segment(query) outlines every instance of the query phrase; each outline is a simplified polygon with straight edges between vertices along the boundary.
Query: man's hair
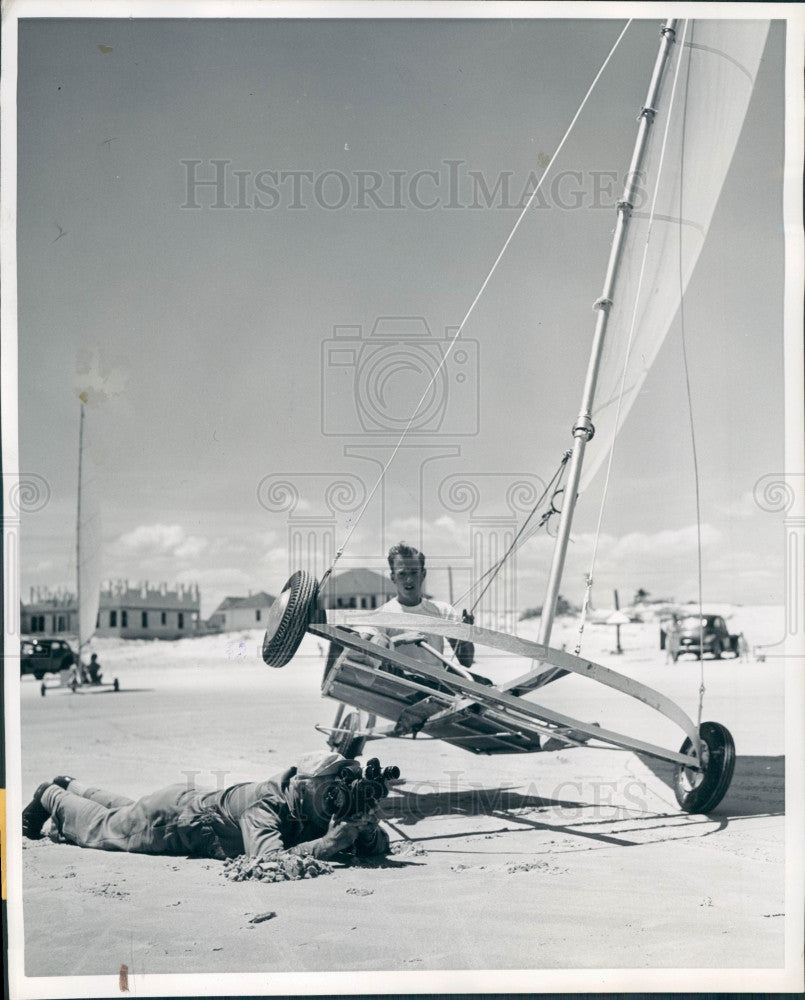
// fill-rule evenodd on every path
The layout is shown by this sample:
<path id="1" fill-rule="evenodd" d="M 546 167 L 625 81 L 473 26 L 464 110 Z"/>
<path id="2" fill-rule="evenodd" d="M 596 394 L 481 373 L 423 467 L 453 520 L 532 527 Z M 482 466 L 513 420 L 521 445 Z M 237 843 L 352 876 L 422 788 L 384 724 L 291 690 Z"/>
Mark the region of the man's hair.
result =
<path id="1" fill-rule="evenodd" d="M 425 555 L 420 551 L 404 542 L 399 542 L 390 549 L 388 553 L 388 561 L 390 569 L 394 571 L 394 559 L 399 556 L 404 559 L 411 558 L 418 558 L 420 563 L 420 568 L 425 569 Z"/>

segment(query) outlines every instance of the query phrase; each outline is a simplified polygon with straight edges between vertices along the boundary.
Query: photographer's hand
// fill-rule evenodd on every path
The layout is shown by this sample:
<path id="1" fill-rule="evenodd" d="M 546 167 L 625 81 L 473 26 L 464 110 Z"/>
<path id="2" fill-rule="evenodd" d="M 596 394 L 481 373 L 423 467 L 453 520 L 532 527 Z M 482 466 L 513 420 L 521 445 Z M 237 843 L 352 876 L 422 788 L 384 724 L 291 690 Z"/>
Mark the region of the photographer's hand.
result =
<path id="1" fill-rule="evenodd" d="M 351 817 L 345 820 L 337 821 L 331 818 L 328 830 L 322 837 L 299 845 L 291 849 L 291 853 L 308 854 L 320 860 L 326 860 L 350 848 L 355 842 L 359 835 L 368 828 L 363 817 Z"/>

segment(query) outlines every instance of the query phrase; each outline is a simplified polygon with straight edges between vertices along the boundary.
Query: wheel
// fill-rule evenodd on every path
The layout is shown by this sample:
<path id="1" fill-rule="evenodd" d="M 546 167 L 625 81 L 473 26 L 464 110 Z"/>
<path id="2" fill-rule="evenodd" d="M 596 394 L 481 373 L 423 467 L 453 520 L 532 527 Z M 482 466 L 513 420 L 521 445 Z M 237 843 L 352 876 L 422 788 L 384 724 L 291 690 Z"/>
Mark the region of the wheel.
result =
<path id="1" fill-rule="evenodd" d="M 41 681 L 43 680 L 45 676 L 45 672 L 40 670 L 36 670 L 38 671 L 34 671 L 34 676 L 36 680 Z"/>
<path id="2" fill-rule="evenodd" d="M 262 658 L 267 665 L 278 668 L 285 666 L 292 658 L 300 644 L 316 607 L 318 584 L 306 571 L 297 571 L 286 583 L 281 593 L 269 610 L 266 631 L 262 648 Z"/>
<path id="3" fill-rule="evenodd" d="M 361 725 L 360 711 L 350 711 L 343 717 L 338 727 L 342 732 L 332 734 L 329 743 L 332 749 L 347 759 L 354 759 L 362 754 L 367 738 L 354 735 Z"/>
<path id="4" fill-rule="evenodd" d="M 119 681 L 116 677 L 113 682 L 113 690 L 117 693 L 120 689 Z"/>
<path id="5" fill-rule="evenodd" d="M 720 641 L 716 640 L 713 645 L 712 649 L 713 659 L 720 659 L 722 654 L 722 647 Z"/>
<path id="6" fill-rule="evenodd" d="M 43 682 L 40 687 L 40 693 L 42 697 L 46 696 L 47 687 L 45 683 Z"/>
<path id="7" fill-rule="evenodd" d="M 726 793 L 733 775 L 735 760 L 735 747 L 731 734 L 723 725 L 713 722 L 701 723 L 699 732 L 701 743 L 703 770 L 694 770 L 680 765 L 676 767 L 674 777 L 674 791 L 680 807 L 689 813 L 708 813 L 716 807 Z M 690 739 L 686 739 L 679 752 L 694 758 L 693 746 Z"/>

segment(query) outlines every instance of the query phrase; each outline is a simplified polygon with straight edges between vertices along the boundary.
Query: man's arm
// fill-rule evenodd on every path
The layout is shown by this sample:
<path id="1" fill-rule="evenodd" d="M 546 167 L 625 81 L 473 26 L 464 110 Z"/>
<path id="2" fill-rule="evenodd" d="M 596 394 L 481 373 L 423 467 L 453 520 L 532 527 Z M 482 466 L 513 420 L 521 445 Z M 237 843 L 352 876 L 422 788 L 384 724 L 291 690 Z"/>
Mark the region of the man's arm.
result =
<path id="1" fill-rule="evenodd" d="M 262 802 L 257 802 L 243 813 L 239 822 L 244 844 L 244 853 L 255 858 L 281 851 L 289 854 L 308 855 L 321 860 L 326 860 L 347 849 L 359 840 L 359 852 L 368 854 L 385 853 L 388 847 L 388 839 L 384 831 L 380 830 L 376 816 L 370 813 L 341 822 L 331 821 L 328 829 L 323 836 L 290 847 L 286 845 L 279 818 L 269 806 Z"/>
<path id="2" fill-rule="evenodd" d="M 327 832 L 321 837 L 295 846 L 289 849 L 286 853 L 300 855 L 309 855 L 320 860 L 327 860 L 355 845 L 359 857 L 387 853 L 389 844 L 388 836 L 380 828 L 376 818 L 372 813 L 350 819 L 337 822 L 333 819 Z"/>

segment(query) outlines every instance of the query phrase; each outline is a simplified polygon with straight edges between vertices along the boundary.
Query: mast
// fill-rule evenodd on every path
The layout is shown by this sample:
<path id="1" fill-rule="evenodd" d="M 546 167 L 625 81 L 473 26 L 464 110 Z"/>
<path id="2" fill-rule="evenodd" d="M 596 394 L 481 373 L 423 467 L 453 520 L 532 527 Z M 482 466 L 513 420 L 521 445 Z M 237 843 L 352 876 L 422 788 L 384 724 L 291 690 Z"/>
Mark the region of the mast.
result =
<path id="1" fill-rule="evenodd" d="M 668 58 L 674 44 L 678 19 L 668 19 L 661 29 L 661 41 L 645 103 L 640 113 L 638 133 L 622 197 L 617 206 L 617 221 L 602 293 L 594 307 L 598 312 L 595 330 L 579 414 L 572 428 L 573 441 L 565 495 L 541 619 L 539 643 L 549 645 L 581 474 L 586 445 L 595 432 L 591 417 L 596 386 L 615 289 L 639 177 L 656 111 L 657 101 Z M 538 687 L 563 675 L 564 671 L 553 669 L 542 674 L 530 687 Z"/>
<path id="2" fill-rule="evenodd" d="M 81 401 L 79 431 L 78 467 L 77 509 L 76 532 L 76 586 L 78 630 L 78 654 L 80 662 L 82 645 L 84 638 L 82 634 L 82 622 L 81 611 L 82 605 L 81 538 L 82 494 L 82 473 L 84 420 L 85 414 L 83 401 Z"/>

